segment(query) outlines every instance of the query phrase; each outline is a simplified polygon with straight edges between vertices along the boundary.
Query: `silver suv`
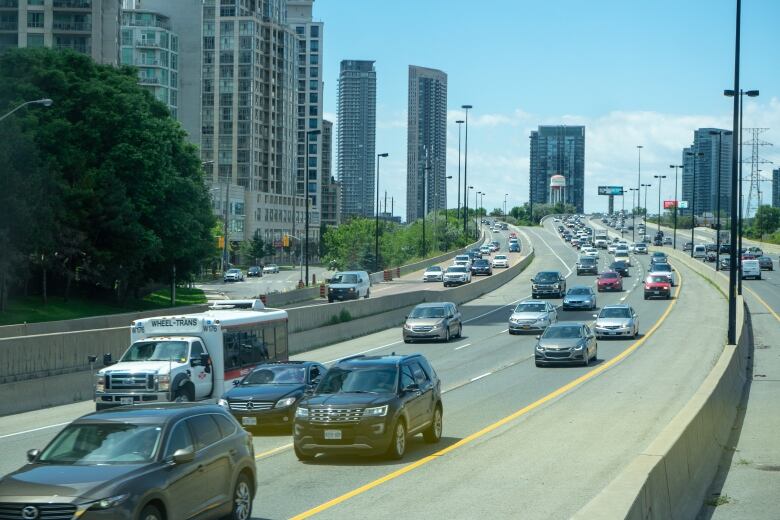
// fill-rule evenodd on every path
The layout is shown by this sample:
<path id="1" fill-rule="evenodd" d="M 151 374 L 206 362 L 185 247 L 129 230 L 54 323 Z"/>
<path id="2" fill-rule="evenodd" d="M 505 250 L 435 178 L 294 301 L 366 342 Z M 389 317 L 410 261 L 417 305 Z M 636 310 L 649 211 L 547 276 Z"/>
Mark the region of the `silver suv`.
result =
<path id="1" fill-rule="evenodd" d="M 447 342 L 453 337 L 458 338 L 462 337 L 462 319 L 461 314 L 454 303 L 448 302 L 431 302 L 417 305 L 407 317 L 403 327 L 403 339 L 405 343 L 410 343 L 415 340 L 436 339 Z"/>

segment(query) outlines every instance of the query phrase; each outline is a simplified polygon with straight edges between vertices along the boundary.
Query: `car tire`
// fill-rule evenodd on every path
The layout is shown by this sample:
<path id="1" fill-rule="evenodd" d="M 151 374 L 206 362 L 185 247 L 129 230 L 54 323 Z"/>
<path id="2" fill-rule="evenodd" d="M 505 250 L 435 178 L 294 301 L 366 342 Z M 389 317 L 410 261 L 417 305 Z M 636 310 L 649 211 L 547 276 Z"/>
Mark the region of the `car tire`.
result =
<path id="1" fill-rule="evenodd" d="M 443 415 L 441 406 L 437 405 L 435 409 L 431 424 L 423 433 L 424 442 L 431 444 L 437 443 L 441 440 L 443 428 Z"/>
<path id="2" fill-rule="evenodd" d="M 139 520 L 162 520 L 165 518 L 162 514 L 158 507 L 152 504 L 148 504 L 144 506 L 139 515 Z"/>
<path id="3" fill-rule="evenodd" d="M 370 292 L 369 288 L 368 290 L 367 288 L 366 293 L 364 297 L 365 299 L 369 298 Z"/>
<path id="4" fill-rule="evenodd" d="M 459 339 L 462 338 L 462 324 L 459 323 L 458 330 L 456 337 L 457 338 Z"/>
<path id="5" fill-rule="evenodd" d="M 405 424 L 403 419 L 398 419 L 393 428 L 393 432 L 390 444 L 387 453 L 387 457 L 392 460 L 398 460 L 402 459 L 406 451 L 407 438 L 406 437 L 407 434 Z"/>
<path id="6" fill-rule="evenodd" d="M 193 402 L 195 399 L 194 393 L 194 389 L 191 384 L 188 384 L 183 387 L 179 387 L 176 392 L 173 399 L 174 402 Z"/>
<path id="7" fill-rule="evenodd" d="M 297 445 L 294 445 L 294 452 L 299 461 L 304 462 L 311 461 L 314 459 L 315 455 L 304 451 L 300 449 Z"/>
<path id="8" fill-rule="evenodd" d="M 587 351 L 587 347 L 586 346 L 585 352 L 584 359 L 581 366 L 588 367 L 590 363 L 590 355 Z"/>
<path id="9" fill-rule="evenodd" d="M 328 303 L 333 303 L 334 300 L 332 298 L 328 298 Z"/>
<path id="10" fill-rule="evenodd" d="M 251 516 L 253 497 L 253 487 L 251 481 L 243 472 L 239 477 L 233 492 L 232 501 L 232 509 L 229 520 L 249 520 Z"/>
<path id="11" fill-rule="evenodd" d="M 445 331 L 445 335 L 443 340 L 445 343 L 449 343 L 451 338 L 450 333 L 449 326 L 448 326 Z"/>

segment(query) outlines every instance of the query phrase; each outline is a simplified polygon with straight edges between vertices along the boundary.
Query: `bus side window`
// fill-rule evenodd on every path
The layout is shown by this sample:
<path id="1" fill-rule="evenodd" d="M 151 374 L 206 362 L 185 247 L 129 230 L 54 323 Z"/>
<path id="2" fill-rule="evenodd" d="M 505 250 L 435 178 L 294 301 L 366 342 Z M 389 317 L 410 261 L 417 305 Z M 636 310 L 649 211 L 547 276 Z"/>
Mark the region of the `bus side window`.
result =
<path id="1" fill-rule="evenodd" d="M 238 337 L 236 333 L 232 331 L 223 331 L 223 346 L 225 354 L 225 370 L 228 370 L 240 367 L 240 354 Z"/>
<path id="2" fill-rule="evenodd" d="M 275 354 L 276 342 L 275 332 L 273 324 L 267 324 L 263 326 L 263 333 L 265 353 L 268 358 L 273 361 L 277 361 L 278 359 Z"/>
<path id="3" fill-rule="evenodd" d="M 275 326 L 276 331 L 275 360 L 280 361 L 284 361 L 288 360 L 288 348 L 287 325 L 286 321 Z"/>

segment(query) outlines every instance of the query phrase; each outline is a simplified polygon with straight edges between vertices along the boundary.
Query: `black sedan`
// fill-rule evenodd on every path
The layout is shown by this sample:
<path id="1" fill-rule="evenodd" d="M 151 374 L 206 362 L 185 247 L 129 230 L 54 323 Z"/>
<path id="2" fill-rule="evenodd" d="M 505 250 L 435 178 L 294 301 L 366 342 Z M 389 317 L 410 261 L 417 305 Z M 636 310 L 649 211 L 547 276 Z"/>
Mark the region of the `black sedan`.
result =
<path id="1" fill-rule="evenodd" d="M 319 363 L 305 361 L 299 362 L 291 362 L 269 363 L 260 365 L 242 379 L 234 381 L 235 387 L 224 394 L 218 403 L 225 408 L 249 431 L 254 431 L 264 427 L 291 427 L 297 404 L 306 393 L 311 392 L 327 369 Z"/>
<path id="2" fill-rule="evenodd" d="M 618 273 L 623 277 L 630 277 L 629 267 L 625 261 L 619 260 L 611 263 L 610 266 L 610 270 L 614 271 Z"/>
<path id="3" fill-rule="evenodd" d="M 262 268 L 259 266 L 251 266 L 247 271 L 247 277 L 261 277 L 263 276 L 262 272 Z"/>
<path id="4" fill-rule="evenodd" d="M 773 264 L 772 260 L 769 256 L 763 255 L 757 258 L 757 259 L 759 263 L 759 266 L 761 270 L 766 270 L 773 271 Z"/>
<path id="5" fill-rule="evenodd" d="M 481 275 L 492 275 L 492 268 L 491 264 L 488 260 L 484 259 L 476 259 L 473 263 L 471 267 L 471 271 L 474 276 Z"/>

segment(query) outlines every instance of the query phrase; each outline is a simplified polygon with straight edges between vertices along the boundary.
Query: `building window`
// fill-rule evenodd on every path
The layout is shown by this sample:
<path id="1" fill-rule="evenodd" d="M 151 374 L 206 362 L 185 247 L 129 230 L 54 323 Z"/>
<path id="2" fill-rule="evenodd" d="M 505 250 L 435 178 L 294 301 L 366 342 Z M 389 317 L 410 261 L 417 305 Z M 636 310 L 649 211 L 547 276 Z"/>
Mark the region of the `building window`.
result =
<path id="1" fill-rule="evenodd" d="M 313 92 L 309 94 L 309 102 L 312 103 L 318 103 L 318 94 L 319 93 Z"/>
<path id="2" fill-rule="evenodd" d="M 309 61 L 310 65 L 318 65 L 319 63 L 319 55 L 317 54 L 312 54 L 311 56 L 310 54 L 310 59 Z"/>
<path id="3" fill-rule="evenodd" d="M 318 90 L 319 83 L 318 80 L 310 80 L 309 83 L 309 90 L 316 91 Z"/>
<path id="4" fill-rule="evenodd" d="M 315 105 L 310 105 L 309 108 L 309 115 L 312 116 L 317 116 L 318 114 L 318 107 Z"/>
<path id="5" fill-rule="evenodd" d="M 309 121 L 309 128 L 312 129 L 316 129 L 317 127 L 317 119 L 315 118 L 310 118 Z"/>
<path id="6" fill-rule="evenodd" d="M 296 34 L 300 35 L 304 35 L 305 33 L 305 27 L 303 26 L 296 26 L 295 31 L 296 29 Z"/>
<path id="7" fill-rule="evenodd" d="M 319 52 L 319 41 L 317 40 L 311 40 L 310 43 L 310 51 L 313 52 Z"/>
<path id="8" fill-rule="evenodd" d="M 315 143 L 310 143 L 309 146 L 309 154 L 317 155 L 317 144 Z M 316 166 L 316 162 L 315 160 L 315 164 Z"/>
<path id="9" fill-rule="evenodd" d="M 44 34 L 37 34 L 27 33 L 27 47 L 44 47 Z"/>
<path id="10" fill-rule="evenodd" d="M 208 37 L 204 37 L 204 41 L 203 46 L 205 50 L 212 50 L 215 48 L 214 45 L 215 41 L 213 36 L 206 36 Z"/>
<path id="11" fill-rule="evenodd" d="M 320 32 L 320 27 L 316 25 L 312 25 L 310 29 L 310 37 L 313 38 L 319 38 Z"/>
<path id="12" fill-rule="evenodd" d="M 317 78 L 319 75 L 319 68 L 317 67 L 310 67 L 309 72 L 310 79 L 311 78 Z"/>
<path id="13" fill-rule="evenodd" d="M 44 25 L 44 12 L 33 12 L 27 12 L 27 27 L 34 28 L 42 28 Z M 16 27 L 13 28 L 16 29 Z"/>

